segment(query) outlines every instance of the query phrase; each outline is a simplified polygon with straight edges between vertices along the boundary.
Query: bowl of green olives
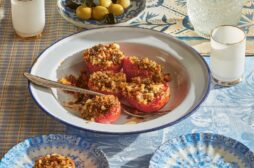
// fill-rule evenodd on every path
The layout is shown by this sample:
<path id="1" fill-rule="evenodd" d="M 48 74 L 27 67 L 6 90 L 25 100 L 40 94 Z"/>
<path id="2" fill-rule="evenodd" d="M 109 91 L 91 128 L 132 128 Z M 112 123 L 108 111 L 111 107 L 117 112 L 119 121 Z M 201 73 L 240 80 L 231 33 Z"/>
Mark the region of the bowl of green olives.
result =
<path id="1" fill-rule="evenodd" d="M 64 19 L 73 24 L 79 27 L 87 28 L 102 27 L 111 26 L 115 25 L 120 26 L 122 25 L 125 26 L 132 21 L 131 20 L 139 16 L 146 7 L 146 0 L 58 0 L 57 4 L 58 10 L 60 14 Z"/>

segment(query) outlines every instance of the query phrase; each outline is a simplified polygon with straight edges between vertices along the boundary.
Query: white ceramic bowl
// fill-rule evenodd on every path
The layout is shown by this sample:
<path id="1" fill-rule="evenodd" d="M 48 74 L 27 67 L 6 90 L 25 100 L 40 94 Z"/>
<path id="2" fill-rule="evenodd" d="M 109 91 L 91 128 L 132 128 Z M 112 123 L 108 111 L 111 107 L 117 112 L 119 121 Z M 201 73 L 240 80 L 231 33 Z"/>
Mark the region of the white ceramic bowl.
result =
<path id="1" fill-rule="evenodd" d="M 168 35 L 158 32 L 146 29 L 127 27 L 113 27 L 109 28 L 99 28 L 81 32 L 62 39 L 53 44 L 42 52 L 30 70 L 32 74 L 47 78 L 55 81 L 66 75 L 71 74 L 77 75 L 84 65 L 82 61 L 82 51 L 97 44 L 115 42 L 119 43 L 126 55 L 135 55 L 139 57 L 147 57 L 154 60 L 163 66 L 165 71 L 171 73 L 173 78 L 170 84 L 172 94 L 171 99 L 165 108 L 170 108 L 174 110 L 160 117 L 148 119 L 137 124 L 123 124 L 128 121 L 127 116 L 123 114 L 118 122 L 114 124 L 103 124 L 92 122 L 87 122 L 76 113 L 62 106 L 61 102 L 69 99 L 67 95 L 60 94 L 54 89 L 47 89 L 36 86 L 32 84 L 28 84 L 32 96 L 41 109 L 63 123 L 80 129 L 103 133 L 121 134 L 126 133 L 134 133 L 150 131 L 158 129 L 175 124 L 188 116 L 197 109 L 197 108 L 204 100 L 208 94 L 210 83 L 210 71 L 204 59 L 193 49 L 184 43 Z"/>

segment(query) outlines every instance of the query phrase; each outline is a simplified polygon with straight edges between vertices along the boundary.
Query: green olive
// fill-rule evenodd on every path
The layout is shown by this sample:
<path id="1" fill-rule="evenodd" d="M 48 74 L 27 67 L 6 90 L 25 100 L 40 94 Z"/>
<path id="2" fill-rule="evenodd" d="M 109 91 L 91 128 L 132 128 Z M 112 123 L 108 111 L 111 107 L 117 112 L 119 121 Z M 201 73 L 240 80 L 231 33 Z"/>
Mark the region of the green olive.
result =
<path id="1" fill-rule="evenodd" d="M 99 2 L 100 6 L 102 6 L 108 8 L 112 3 L 112 1 L 110 0 L 100 0 Z"/>
<path id="2" fill-rule="evenodd" d="M 109 7 L 110 13 L 111 13 L 116 16 L 120 16 L 122 13 L 123 15 L 124 9 L 121 5 L 117 4 L 113 4 Z"/>
<path id="3" fill-rule="evenodd" d="M 84 19 L 90 19 L 92 15 L 92 9 L 88 7 L 83 6 L 79 6 L 76 10 L 76 14 L 79 18 Z"/>
<path id="4" fill-rule="evenodd" d="M 95 6 L 97 7 L 93 8 L 93 18 L 96 20 L 100 20 L 104 18 L 109 12 L 107 8 L 102 6 Z"/>
<path id="5" fill-rule="evenodd" d="M 130 0 L 117 0 L 117 4 L 119 4 L 125 9 L 129 7 L 130 5 Z"/>

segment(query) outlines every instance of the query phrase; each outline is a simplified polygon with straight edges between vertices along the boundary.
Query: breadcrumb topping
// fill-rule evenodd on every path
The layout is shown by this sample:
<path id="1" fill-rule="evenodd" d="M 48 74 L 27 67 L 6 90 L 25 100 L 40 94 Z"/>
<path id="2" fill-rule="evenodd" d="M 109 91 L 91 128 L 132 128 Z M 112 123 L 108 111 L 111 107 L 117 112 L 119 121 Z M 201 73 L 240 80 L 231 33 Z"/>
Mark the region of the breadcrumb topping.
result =
<path id="1" fill-rule="evenodd" d="M 99 71 L 90 75 L 89 82 L 95 90 L 106 92 L 118 93 L 119 91 L 120 84 L 123 82 L 126 82 L 126 76 L 125 74 L 121 72 L 117 73 L 109 72 L 111 71 L 105 72 Z"/>
<path id="2" fill-rule="evenodd" d="M 104 45 L 100 44 L 93 47 L 85 50 L 84 55 L 83 55 L 85 60 L 93 65 L 109 66 L 114 65 L 119 65 L 121 64 L 123 59 L 124 59 L 124 55 L 122 51 L 121 52 L 120 47 L 119 45 L 115 43 L 111 43 L 111 44 Z"/>
<path id="3" fill-rule="evenodd" d="M 160 96 L 169 96 L 169 89 L 167 90 L 165 90 L 165 85 L 162 83 L 154 83 L 148 80 L 142 83 L 138 83 L 134 82 L 122 84 L 122 95 L 126 97 L 131 97 L 138 101 L 139 103 L 143 103 L 146 104 L 151 102 Z M 166 94 L 164 93 L 167 92 Z"/>
<path id="4" fill-rule="evenodd" d="M 33 168 L 75 168 L 75 164 L 73 160 L 71 158 L 64 156 L 63 156 L 59 154 L 50 154 L 52 155 L 48 155 L 38 158 L 35 162 L 35 164 Z"/>
<path id="5" fill-rule="evenodd" d="M 94 119 L 102 114 L 103 115 L 107 113 L 113 107 L 121 105 L 118 99 L 118 98 L 112 95 L 107 95 L 103 96 L 97 96 L 91 99 L 88 99 L 83 107 L 82 111 L 81 112 L 81 117 L 87 120 L 89 120 L 93 121 Z"/>
<path id="6" fill-rule="evenodd" d="M 110 67 L 114 65 L 119 65 L 119 72 L 124 58 L 124 54 L 120 49 L 120 45 L 114 43 L 104 45 L 100 44 L 85 50 L 83 54 L 83 58 L 89 67 L 97 68 L 96 73 L 88 68 L 88 72 L 81 72 L 81 75 L 77 78 L 71 75 L 61 79 L 60 82 L 64 84 L 71 85 L 87 89 L 89 89 L 106 94 L 113 94 L 117 96 L 121 96 L 132 99 L 140 103 L 147 104 L 156 100 L 167 98 L 168 101 L 170 94 L 170 89 L 167 83 L 171 81 L 172 77 L 169 73 L 167 74 L 163 73 L 162 66 L 156 62 L 147 58 L 141 58 L 134 56 L 127 57 L 124 61 L 124 65 L 123 72 L 115 73 L 111 71 L 102 71 L 102 69 L 106 69 L 110 70 Z M 67 92 L 73 94 L 77 101 L 70 103 L 80 105 L 78 109 L 82 118 L 91 121 L 95 121 L 97 117 L 104 115 L 113 110 L 114 113 L 115 108 L 121 106 L 118 98 L 112 95 L 98 96 L 94 97 L 90 95 L 73 92 Z M 128 76 L 128 80 L 126 79 L 126 75 Z M 125 72 L 125 64 L 126 65 L 126 71 Z"/>
<path id="7" fill-rule="evenodd" d="M 139 69 L 148 70 L 149 70 L 155 73 L 160 73 L 161 71 L 161 65 L 160 65 L 154 61 L 147 58 L 139 58 L 135 56 L 130 56 L 129 58 L 131 62 L 137 65 L 138 65 Z"/>

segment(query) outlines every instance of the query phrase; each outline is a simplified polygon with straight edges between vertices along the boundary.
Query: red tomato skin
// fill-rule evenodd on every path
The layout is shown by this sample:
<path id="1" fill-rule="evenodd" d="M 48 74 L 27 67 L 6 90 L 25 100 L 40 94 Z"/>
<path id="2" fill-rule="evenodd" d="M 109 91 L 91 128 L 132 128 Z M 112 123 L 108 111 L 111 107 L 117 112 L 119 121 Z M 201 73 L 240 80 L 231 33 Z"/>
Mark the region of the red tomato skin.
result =
<path id="1" fill-rule="evenodd" d="M 121 106 L 119 101 L 117 104 L 117 105 L 109 109 L 107 113 L 103 115 L 101 115 L 95 118 L 95 122 L 106 124 L 110 124 L 116 121 L 120 118 L 121 112 Z"/>
<path id="2" fill-rule="evenodd" d="M 135 77 L 139 76 L 146 77 L 151 77 L 153 73 L 151 71 L 147 70 L 145 70 L 139 69 L 138 65 L 132 63 L 130 59 L 129 58 L 125 58 L 123 61 L 123 71 L 127 76 L 129 79 Z"/>
<path id="3" fill-rule="evenodd" d="M 165 89 L 164 93 L 168 95 L 162 96 L 160 96 L 158 97 L 152 101 L 146 104 L 138 102 L 137 100 L 131 97 L 125 97 L 125 98 L 129 104 L 136 108 L 137 109 L 143 112 L 145 112 L 150 113 L 155 112 L 159 110 L 165 106 L 168 102 L 170 98 L 170 90 L 169 86 L 165 84 Z"/>
<path id="4" fill-rule="evenodd" d="M 87 68 L 90 74 L 91 73 L 99 71 L 109 71 L 116 72 L 114 73 L 120 72 L 121 68 L 122 68 L 122 64 L 109 66 L 110 67 L 98 65 L 93 65 L 89 62 L 85 61 L 87 66 Z"/>

